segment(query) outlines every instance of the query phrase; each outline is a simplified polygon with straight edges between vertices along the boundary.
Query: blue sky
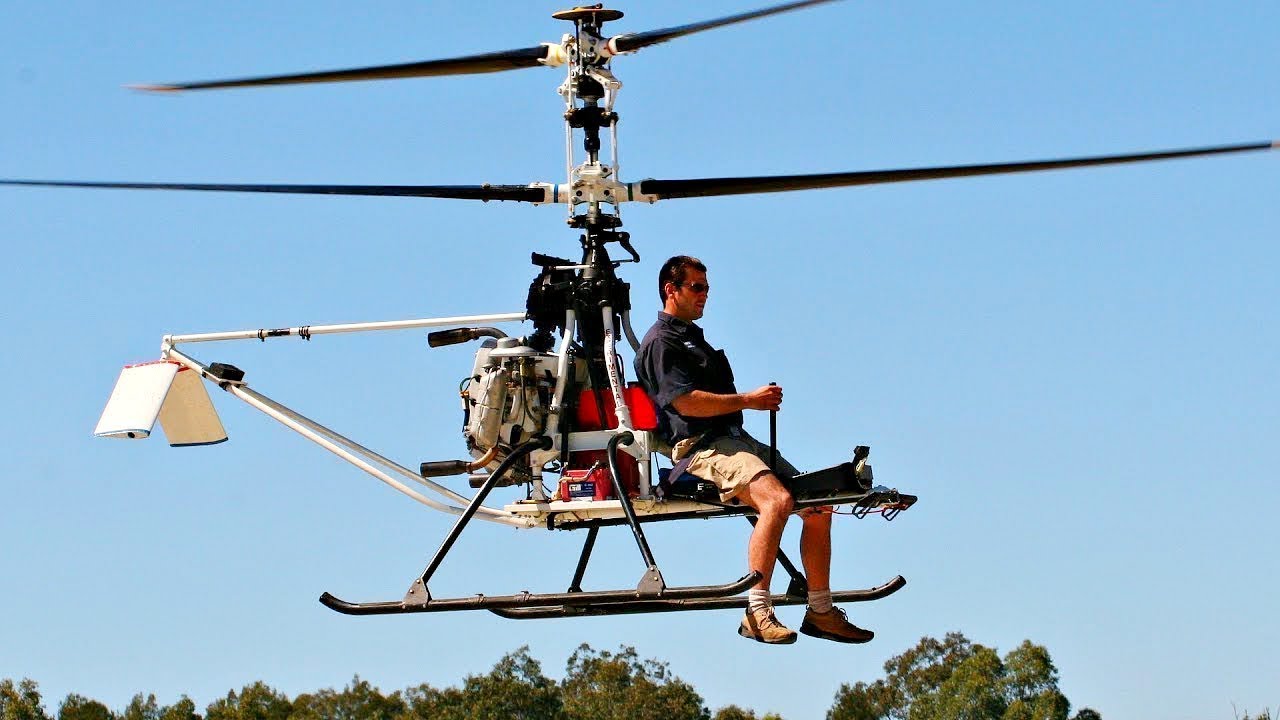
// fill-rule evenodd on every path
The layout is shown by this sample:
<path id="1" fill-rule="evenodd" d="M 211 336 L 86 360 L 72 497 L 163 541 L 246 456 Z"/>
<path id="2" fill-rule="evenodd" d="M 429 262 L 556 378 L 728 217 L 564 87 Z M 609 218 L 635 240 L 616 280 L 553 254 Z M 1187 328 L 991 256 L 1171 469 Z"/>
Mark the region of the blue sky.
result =
<path id="1" fill-rule="evenodd" d="M 525 643 L 555 677 L 579 642 L 665 659 L 716 707 L 732 702 L 798 719 L 822 714 L 840 683 L 878 678 L 883 661 L 926 635 L 956 630 L 1005 652 L 1027 637 L 1050 648 L 1069 698 L 1113 718 L 1203 718 L 1280 705 L 1274 439 L 1279 431 L 1276 158 L 1265 154 L 1084 171 L 628 206 L 623 216 L 644 262 L 626 269 L 640 327 L 657 308 L 652 279 L 663 258 L 684 251 L 706 260 L 714 287 L 704 324 L 711 341 L 729 350 L 742 386 L 777 380 L 788 392 L 778 428 L 785 453 L 800 467 L 828 466 L 870 443 L 878 481 L 921 495 L 920 505 L 891 524 L 842 518 L 836 525 L 836 585 L 853 589 L 907 576 L 899 595 L 850 612 L 879 636 L 860 649 L 813 641 L 772 649 L 742 641 L 732 612 L 520 623 L 485 614 L 352 619 L 316 603 L 322 590 L 359 601 L 400 597 L 450 525 L 226 396 L 215 397 L 232 442 L 201 450 L 93 439 L 90 433 L 121 364 L 156 358 L 163 333 L 520 311 L 531 272 L 529 252 L 576 253 L 559 208 L 428 200 L 0 188 L 0 231 L 9 252 L 0 274 L 6 321 L 3 485 L 0 676 L 38 679 L 51 707 L 73 690 L 121 707 L 138 691 L 205 702 L 260 677 L 290 695 L 363 676 L 388 691 L 423 681 L 448 685 Z M 1280 135 L 1276 3 L 841 3 L 671 42 L 616 61 L 624 180 L 851 170 L 1003 161 L 1263 140 Z M 522 183 L 563 178 L 560 72 L 536 69 L 491 76 L 148 96 L 120 86 L 391 63 L 527 46 L 562 34 L 548 3 L 440 3 L 4 3 L 0 41 L 0 176 L 98 180 L 339 183 Z M 194 347 L 196 358 L 239 364 L 253 386 L 408 465 L 462 454 L 455 387 L 472 363 L 468 347 L 429 350 L 421 332 Z M 437 595 L 564 589 L 581 537 L 487 526 L 469 531 L 432 582 Z M 649 537 L 669 583 L 721 583 L 742 575 L 746 522 L 716 521 L 655 526 Z M 616 32 L 676 25 L 751 7 L 722 1 L 630 5 Z M 634 585 L 642 568 L 626 531 L 604 532 L 587 583 L 599 589 Z"/>

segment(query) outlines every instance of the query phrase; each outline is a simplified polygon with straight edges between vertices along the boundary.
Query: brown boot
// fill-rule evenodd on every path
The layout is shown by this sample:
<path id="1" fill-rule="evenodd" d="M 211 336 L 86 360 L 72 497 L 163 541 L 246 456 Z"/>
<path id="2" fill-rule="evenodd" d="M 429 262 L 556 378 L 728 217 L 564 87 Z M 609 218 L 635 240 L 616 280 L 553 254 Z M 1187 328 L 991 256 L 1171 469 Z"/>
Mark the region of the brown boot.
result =
<path id="1" fill-rule="evenodd" d="M 833 606 L 831 610 L 825 613 L 817 613 L 811 609 L 807 610 L 800 631 L 806 635 L 846 643 L 865 643 L 874 638 L 874 632 L 857 627 L 849 622 L 843 610 Z"/>
<path id="2" fill-rule="evenodd" d="M 767 608 L 754 612 L 748 611 L 741 622 L 738 632 L 741 636 L 768 644 L 791 644 L 797 640 L 797 634 L 784 626 L 778 621 L 771 608 Z"/>

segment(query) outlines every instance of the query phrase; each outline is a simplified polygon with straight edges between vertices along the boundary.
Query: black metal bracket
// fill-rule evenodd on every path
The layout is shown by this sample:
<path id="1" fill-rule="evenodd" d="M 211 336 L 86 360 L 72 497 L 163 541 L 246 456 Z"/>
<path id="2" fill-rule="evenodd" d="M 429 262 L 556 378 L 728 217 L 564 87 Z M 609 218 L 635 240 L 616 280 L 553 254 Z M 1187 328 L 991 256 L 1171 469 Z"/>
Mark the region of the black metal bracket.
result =
<path id="1" fill-rule="evenodd" d="M 551 448 L 551 438 L 543 436 L 530 440 L 513 449 L 510 453 L 489 476 L 450 530 L 422 573 L 411 585 L 399 605 L 410 607 L 427 605 L 432 600 L 428 585 L 430 579 L 469 522 L 483 503 L 489 493 L 516 463 L 535 450 Z M 326 592 L 321 596 L 321 602 L 334 609 L 342 607 L 359 607 L 358 605 L 339 600 Z M 382 605 L 386 603 L 376 603 L 373 605 Z"/>
<path id="2" fill-rule="evenodd" d="M 614 435 L 608 442 L 606 451 L 610 474 L 615 495 L 622 507 L 626 520 L 632 531 L 642 557 L 648 569 L 641 585 L 657 582 L 661 585 L 661 576 L 626 489 L 621 483 L 617 455 L 619 443 L 629 445 L 634 442 L 634 435 L 628 431 Z"/>
<path id="3" fill-rule="evenodd" d="M 588 535 L 581 552 L 574 576 L 568 589 L 568 592 L 582 592 L 581 582 L 585 574 L 586 568 L 598 534 L 599 527 L 591 527 L 588 531 Z"/>

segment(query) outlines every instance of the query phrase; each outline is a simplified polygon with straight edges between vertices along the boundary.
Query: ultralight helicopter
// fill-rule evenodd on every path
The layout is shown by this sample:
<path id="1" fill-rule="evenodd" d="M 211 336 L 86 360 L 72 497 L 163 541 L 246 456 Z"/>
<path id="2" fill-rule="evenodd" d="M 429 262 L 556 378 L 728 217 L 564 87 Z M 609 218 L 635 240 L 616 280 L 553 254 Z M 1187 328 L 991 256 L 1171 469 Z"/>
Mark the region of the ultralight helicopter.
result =
<path id="1" fill-rule="evenodd" d="M 158 92 L 485 73 L 543 66 L 567 68 L 559 92 L 565 104 L 566 178 L 562 183 L 536 182 L 525 185 L 271 185 L 0 180 L 5 185 L 426 197 L 564 204 L 582 248 L 578 260 L 534 253 L 535 275 L 523 311 L 411 320 L 165 335 L 159 361 L 124 368 L 95 431 L 101 437 L 146 438 L 158 419 L 171 445 L 217 444 L 227 437 L 202 380 L 213 384 L 429 508 L 459 516 L 402 600 L 354 604 L 325 593 L 320 602 L 344 614 L 382 614 L 484 609 L 515 619 L 714 609 L 746 606 L 744 591 L 759 579 L 757 572 L 723 585 L 667 587 L 646 539 L 643 525 L 656 521 L 752 514 L 748 507 L 720 503 L 696 477 L 656 471 L 658 448 L 654 407 L 640 388 L 627 385 L 618 350 L 621 335 L 634 350 L 638 343 L 630 321 L 629 286 L 615 273 L 622 263 L 640 260 L 619 215 L 623 203 L 990 175 L 1275 149 L 1275 141 L 1040 161 L 800 175 L 622 181 L 618 176 L 616 99 L 622 86 L 612 72 L 613 57 L 705 30 L 835 1 L 804 0 L 711 20 L 645 32 L 607 36 L 603 26 L 624 16 L 599 4 L 553 13 L 574 26 L 556 43 L 449 59 L 331 71 L 140 87 Z M 432 348 L 481 340 L 461 393 L 468 460 L 425 462 L 413 471 L 255 391 L 236 366 L 197 361 L 178 346 L 201 342 L 268 339 L 442 327 L 428 336 Z M 435 598 L 428 583 L 473 518 L 522 528 L 587 529 L 585 541 L 567 592 Z M 857 447 L 850 462 L 795 477 L 789 485 L 798 506 L 848 505 L 857 518 L 877 513 L 890 521 L 918 498 L 874 483 L 865 446 Z M 637 588 L 586 592 L 581 587 L 600 527 L 626 524 L 632 532 L 645 567 Z M 805 602 L 805 578 L 783 553 L 778 559 L 792 579 L 786 592 L 773 597 L 775 606 Z M 906 583 L 900 576 L 879 587 L 833 593 L 834 602 L 871 601 L 893 593 Z M 484 505 L 493 488 L 523 485 L 526 497 L 499 507 Z M 432 478 L 465 474 L 476 494 L 468 498 Z M 495 326 L 530 321 L 533 331 L 516 338 Z M 573 143 L 580 132 L 585 157 L 575 165 Z M 629 259 L 613 260 L 607 246 L 615 242 Z M 552 491 L 543 487 L 546 475 L 560 476 Z M 610 161 L 600 155 L 607 130 Z M 407 483 L 415 483 L 440 499 L 429 497 Z"/>

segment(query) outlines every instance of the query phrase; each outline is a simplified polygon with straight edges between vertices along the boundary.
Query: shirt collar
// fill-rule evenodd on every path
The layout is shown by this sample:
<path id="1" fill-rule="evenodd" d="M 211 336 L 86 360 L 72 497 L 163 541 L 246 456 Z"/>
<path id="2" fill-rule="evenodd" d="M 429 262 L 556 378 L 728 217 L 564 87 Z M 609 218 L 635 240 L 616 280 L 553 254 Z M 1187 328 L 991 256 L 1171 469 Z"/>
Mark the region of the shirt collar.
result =
<path id="1" fill-rule="evenodd" d="M 664 323 L 675 332 L 682 334 L 691 334 L 701 336 L 701 328 L 694 323 L 687 322 L 663 311 L 659 311 L 658 316 L 658 321 Z"/>

